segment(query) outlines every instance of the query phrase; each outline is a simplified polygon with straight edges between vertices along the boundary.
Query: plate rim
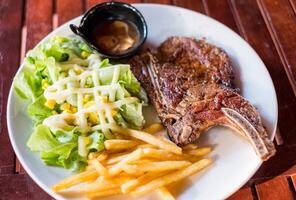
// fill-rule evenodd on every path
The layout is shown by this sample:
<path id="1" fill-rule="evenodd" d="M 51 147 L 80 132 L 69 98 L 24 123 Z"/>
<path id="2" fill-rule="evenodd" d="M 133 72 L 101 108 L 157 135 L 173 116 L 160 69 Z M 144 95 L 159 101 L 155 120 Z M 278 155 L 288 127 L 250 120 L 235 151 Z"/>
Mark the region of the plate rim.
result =
<path id="1" fill-rule="evenodd" d="M 276 132 L 278 121 L 278 102 L 275 87 L 269 72 L 266 66 L 260 57 L 251 45 L 242 37 L 237 33 L 231 29 L 227 26 L 215 19 L 202 13 L 196 11 L 181 7 L 172 5 L 168 5 L 153 3 L 135 3 L 131 5 L 145 7 L 160 7 L 177 9 L 182 10 L 186 12 L 189 12 L 200 15 L 206 18 L 211 21 L 213 21 L 221 25 L 223 29 L 227 29 L 231 32 L 237 37 L 247 46 L 249 50 L 253 51 L 254 54 L 263 67 L 268 76 L 267 77 L 271 83 L 272 89 L 273 94 L 275 102 L 275 121 L 273 129 L 270 135 L 270 139 L 274 140 Z M 14 151 L 17 157 L 21 164 L 28 174 L 39 187 L 48 194 L 56 199 L 65 199 L 54 192 L 48 187 L 39 180 L 39 179 L 34 173 L 27 165 L 24 159 L 21 155 L 20 150 L 17 145 L 13 138 L 12 127 L 12 123 L 10 118 L 12 106 L 13 82 L 12 82 L 10 87 L 7 101 L 6 114 L 7 126 L 9 138 Z M 79 20 L 79 22 L 83 14 L 73 18 L 69 20 L 50 32 L 40 41 L 33 47 L 35 47 L 49 38 L 61 29 L 63 29 L 68 25 L 74 21 Z M 225 194 L 221 199 L 225 199 L 229 197 L 241 188 L 257 171 L 264 161 L 260 160 L 252 173 L 250 173 L 246 180 L 242 181 L 242 183 L 233 188 L 231 192 Z M 17 76 L 20 72 L 24 65 L 23 59 L 18 69 L 14 76 Z"/>

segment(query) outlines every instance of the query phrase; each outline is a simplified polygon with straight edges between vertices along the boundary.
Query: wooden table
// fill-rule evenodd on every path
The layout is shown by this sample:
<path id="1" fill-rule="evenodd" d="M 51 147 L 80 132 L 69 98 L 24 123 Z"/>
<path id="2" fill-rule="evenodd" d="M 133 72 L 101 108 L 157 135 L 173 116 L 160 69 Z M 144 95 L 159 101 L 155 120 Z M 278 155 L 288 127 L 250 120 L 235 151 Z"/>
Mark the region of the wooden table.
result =
<path id="1" fill-rule="evenodd" d="M 228 199 L 235 200 L 249 200 L 253 199 L 268 200 L 288 200 L 296 199 L 296 101 L 295 97 L 296 89 L 296 0 L 166 0 L 129 0 L 125 2 L 136 3 L 144 2 L 170 4 L 188 8 L 210 16 L 223 23 L 242 36 L 258 53 L 266 65 L 275 85 L 279 106 L 279 116 L 278 129 L 275 142 L 277 149 L 277 155 L 262 165 L 262 166 L 246 185 Z M 46 200 L 52 198 L 39 188 L 26 173 L 17 160 L 9 140 L 6 122 L 6 105 L 8 93 L 12 80 L 26 51 L 32 48 L 51 31 L 68 20 L 80 15 L 92 6 L 103 1 L 97 0 L 0 0 L 0 116 L 1 120 L 0 129 L 0 199 L 15 199 Z"/>

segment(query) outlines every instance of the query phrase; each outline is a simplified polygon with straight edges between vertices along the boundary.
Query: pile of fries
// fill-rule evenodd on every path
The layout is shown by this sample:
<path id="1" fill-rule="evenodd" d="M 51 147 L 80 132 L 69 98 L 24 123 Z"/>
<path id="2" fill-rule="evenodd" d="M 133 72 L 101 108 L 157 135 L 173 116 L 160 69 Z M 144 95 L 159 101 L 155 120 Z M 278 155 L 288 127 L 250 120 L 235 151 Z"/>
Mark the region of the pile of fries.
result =
<path id="1" fill-rule="evenodd" d="M 182 148 L 176 145 L 169 140 L 162 136 L 156 135 L 163 127 L 159 124 L 154 124 L 141 131 L 121 128 L 117 127 L 115 131 L 121 135 L 123 139 L 105 140 L 105 150 L 102 152 L 90 154 L 89 159 L 89 164 L 84 172 L 75 175 L 68 178 L 53 186 L 52 189 L 56 192 L 65 193 L 69 192 L 73 194 L 85 196 L 91 199 L 122 194 L 128 194 L 134 196 L 139 196 L 144 195 L 155 190 L 159 192 L 162 199 L 169 200 L 175 199 L 166 187 L 167 186 L 198 172 L 211 164 L 212 160 L 208 158 L 202 158 L 211 151 L 211 147 L 198 148 L 196 144 L 190 144 Z M 70 188 L 82 184 L 81 187 L 74 187 L 78 189 L 67 190 Z"/>

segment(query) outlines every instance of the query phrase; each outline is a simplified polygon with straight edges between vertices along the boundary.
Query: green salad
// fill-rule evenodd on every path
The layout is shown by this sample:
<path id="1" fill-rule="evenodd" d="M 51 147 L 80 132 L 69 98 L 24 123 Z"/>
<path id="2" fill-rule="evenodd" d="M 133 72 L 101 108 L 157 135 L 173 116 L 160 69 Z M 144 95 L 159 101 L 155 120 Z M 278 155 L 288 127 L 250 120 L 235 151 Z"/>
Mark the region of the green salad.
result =
<path id="1" fill-rule="evenodd" d="M 91 50 L 84 42 L 77 38 L 55 36 L 36 47 L 27 54 L 24 62 L 24 66 L 21 72 L 15 77 L 14 84 L 14 89 L 18 96 L 29 102 L 27 109 L 27 113 L 32 120 L 34 125 L 34 129 L 26 145 L 34 152 L 39 152 L 42 160 L 48 165 L 58 166 L 77 171 L 83 170 L 86 165 L 89 154 L 93 152 L 98 152 L 104 150 L 104 141 L 108 139 L 121 137 L 111 130 L 113 126 L 119 126 L 127 128 L 141 129 L 145 123 L 142 111 L 142 106 L 147 103 L 147 98 L 140 85 L 132 73 L 129 65 L 124 64 L 112 63 L 107 59 L 103 59 L 96 53 Z"/>

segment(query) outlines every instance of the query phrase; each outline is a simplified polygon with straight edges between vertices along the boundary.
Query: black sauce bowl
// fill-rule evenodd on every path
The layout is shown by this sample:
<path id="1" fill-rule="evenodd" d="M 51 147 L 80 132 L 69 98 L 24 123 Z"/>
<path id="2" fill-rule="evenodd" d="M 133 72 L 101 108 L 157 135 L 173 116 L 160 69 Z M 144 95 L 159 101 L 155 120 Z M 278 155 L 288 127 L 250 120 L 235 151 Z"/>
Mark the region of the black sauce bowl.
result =
<path id="1" fill-rule="evenodd" d="M 136 8 L 129 4 L 120 2 L 107 2 L 105 3 L 98 4 L 86 12 L 82 18 L 78 27 L 74 24 L 70 24 L 70 28 L 75 34 L 79 36 L 90 46 L 100 54 L 105 57 L 116 59 L 124 58 L 132 55 L 142 46 L 145 41 L 147 37 L 147 25 L 144 18 L 140 12 Z M 95 28 L 98 24 L 108 20 L 117 20 L 128 21 L 134 24 L 137 28 L 139 32 L 139 40 L 134 46 L 127 50 L 121 53 L 116 54 L 106 52 L 98 47 L 92 40 L 92 33 Z"/>

